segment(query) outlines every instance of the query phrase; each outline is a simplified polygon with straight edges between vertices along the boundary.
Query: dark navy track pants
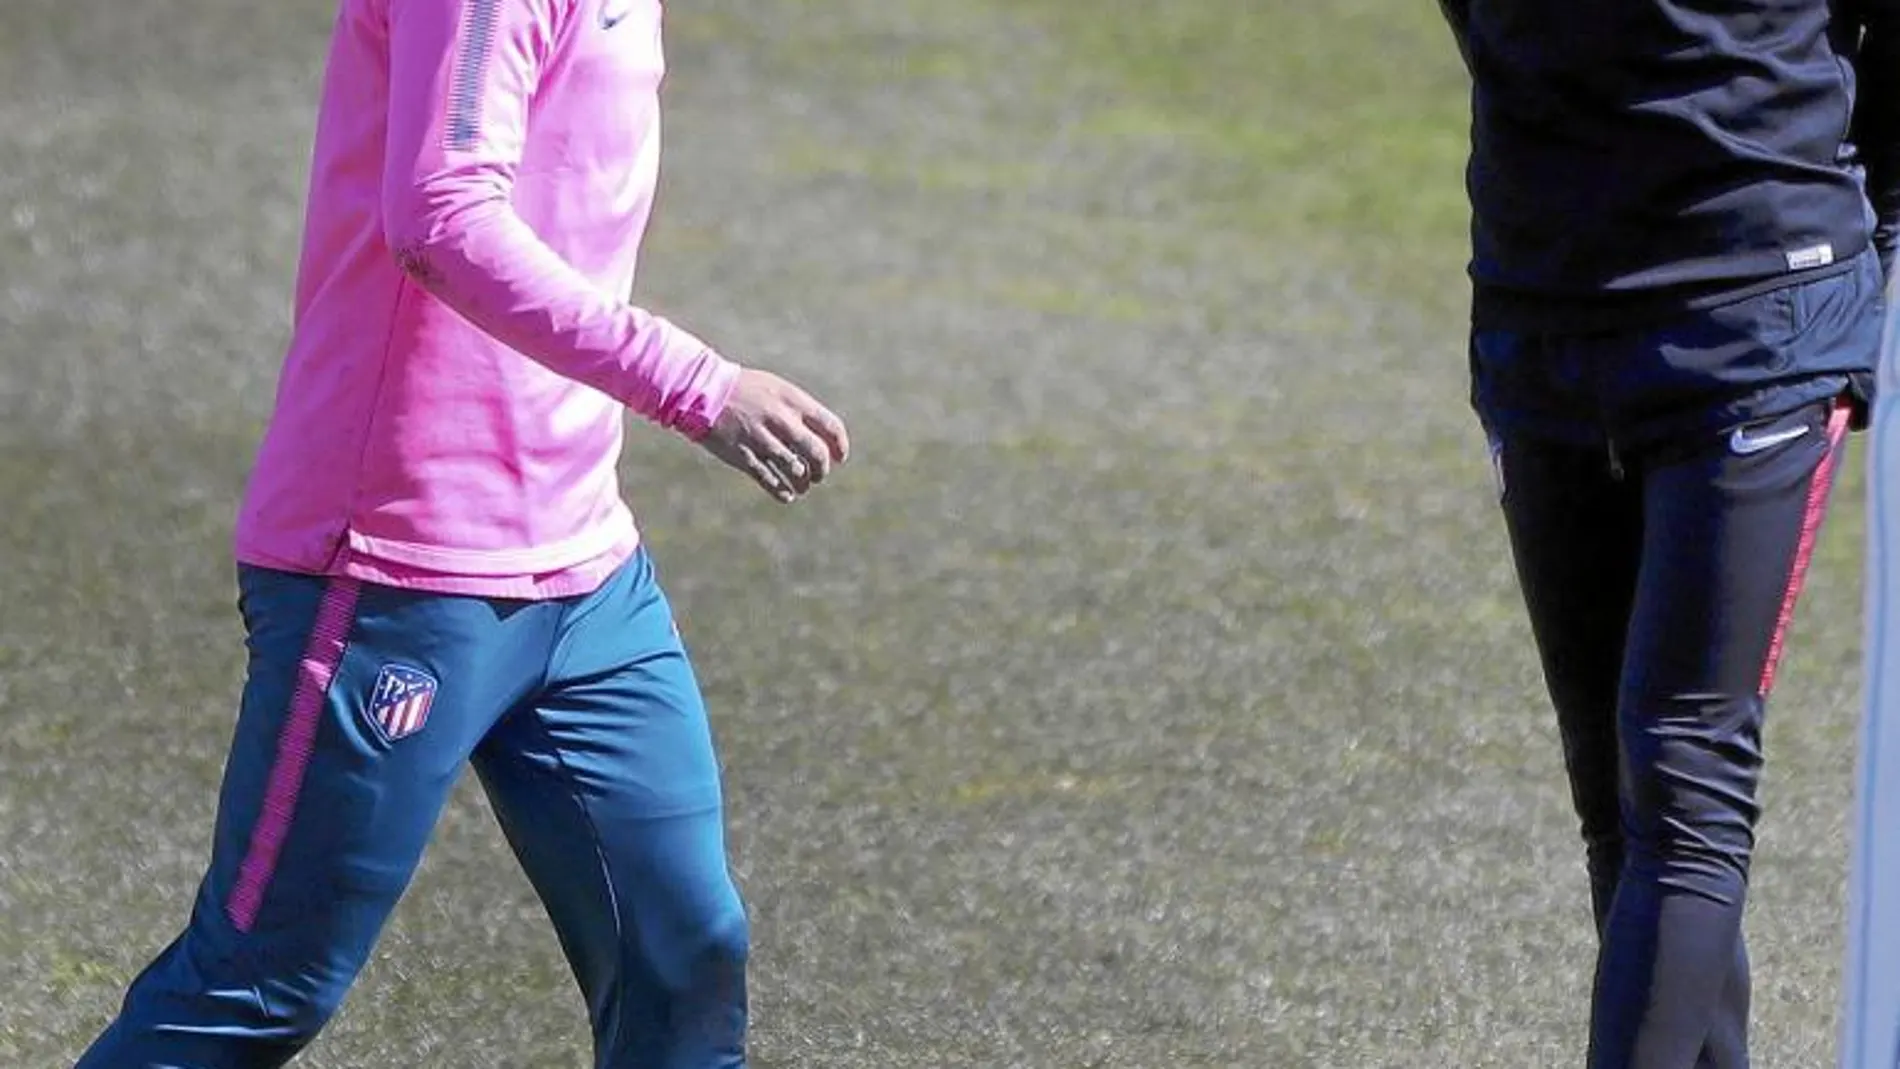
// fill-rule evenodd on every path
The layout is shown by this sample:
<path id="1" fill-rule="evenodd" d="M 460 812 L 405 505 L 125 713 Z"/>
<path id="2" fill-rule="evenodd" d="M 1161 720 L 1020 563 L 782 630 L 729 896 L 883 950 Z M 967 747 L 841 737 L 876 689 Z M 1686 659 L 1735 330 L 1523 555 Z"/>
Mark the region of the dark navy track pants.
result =
<path id="1" fill-rule="evenodd" d="M 1877 283 L 1852 275 L 1807 284 L 1807 292 L 1775 292 L 1659 328 L 1564 336 L 1482 333 L 1473 336 L 1474 398 L 1492 440 L 1511 548 L 1559 726 L 1573 801 L 1581 824 L 1600 945 L 1590 1026 L 1590 1069 L 1741 1069 L 1748 1064 L 1749 966 L 1741 925 L 1758 819 L 1764 712 L 1849 429 L 1849 379 L 1799 376 L 1804 347 L 1864 346 L 1870 367 L 1878 341 Z M 1747 372 L 1779 367 L 1789 377 L 1762 376 L 1737 389 Z"/>

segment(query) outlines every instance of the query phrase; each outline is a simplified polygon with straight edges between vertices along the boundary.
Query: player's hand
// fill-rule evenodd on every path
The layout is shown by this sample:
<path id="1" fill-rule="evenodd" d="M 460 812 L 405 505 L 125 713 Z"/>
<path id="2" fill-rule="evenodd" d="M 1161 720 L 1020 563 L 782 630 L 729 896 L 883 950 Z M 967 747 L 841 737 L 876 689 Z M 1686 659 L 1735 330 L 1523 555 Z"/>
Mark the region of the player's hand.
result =
<path id="1" fill-rule="evenodd" d="M 793 502 L 823 480 L 849 456 L 849 442 L 844 422 L 798 386 L 768 372 L 744 369 L 721 414 L 701 443 L 715 458 L 752 477 L 770 496 L 783 503 Z"/>

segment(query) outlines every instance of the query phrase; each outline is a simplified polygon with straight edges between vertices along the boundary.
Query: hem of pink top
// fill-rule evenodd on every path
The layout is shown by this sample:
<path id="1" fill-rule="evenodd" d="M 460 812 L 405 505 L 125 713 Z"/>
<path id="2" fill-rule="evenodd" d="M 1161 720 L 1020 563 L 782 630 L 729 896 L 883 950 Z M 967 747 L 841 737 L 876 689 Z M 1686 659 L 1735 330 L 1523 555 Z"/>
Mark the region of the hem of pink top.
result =
<path id="1" fill-rule="evenodd" d="M 332 577 L 342 577 L 391 588 L 455 596 L 535 601 L 588 595 L 597 590 L 641 548 L 638 530 L 630 528 L 606 551 L 571 565 L 530 575 L 472 575 L 430 570 L 409 563 L 387 560 L 359 550 L 342 547 L 328 563 L 313 568 L 286 563 L 260 553 L 238 550 L 238 563 L 257 567 Z"/>

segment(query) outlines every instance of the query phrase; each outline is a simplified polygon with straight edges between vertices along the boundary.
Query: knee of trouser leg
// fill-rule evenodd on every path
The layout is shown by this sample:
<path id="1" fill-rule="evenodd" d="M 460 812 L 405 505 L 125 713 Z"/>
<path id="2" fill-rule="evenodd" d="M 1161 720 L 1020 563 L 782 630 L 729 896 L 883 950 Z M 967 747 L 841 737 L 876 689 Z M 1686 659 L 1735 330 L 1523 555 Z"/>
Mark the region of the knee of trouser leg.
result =
<path id="1" fill-rule="evenodd" d="M 696 971 L 708 971 L 719 974 L 743 973 L 749 957 L 750 939 L 749 921 L 742 910 L 734 909 L 720 917 L 706 929 L 695 959 Z"/>
<path id="2" fill-rule="evenodd" d="M 750 939 L 748 919 L 742 910 L 732 909 L 711 917 L 691 935 L 678 941 L 671 960 L 658 962 L 660 974 L 669 986 L 681 991 L 724 986 L 744 976 L 749 956 Z"/>
<path id="3" fill-rule="evenodd" d="M 743 910 L 735 910 L 723 924 L 716 928 L 710 944 L 711 951 L 719 960 L 743 967 L 749 959 L 750 939 L 750 929 L 749 922 Z"/>
<path id="4" fill-rule="evenodd" d="M 140 977 L 129 991 L 119 1017 L 79 1062 L 84 1069 L 103 1069 L 130 1064 L 188 1062 L 192 1064 L 279 1064 L 311 1043 L 336 1012 L 342 1000 L 342 991 L 332 985 L 313 987 L 301 983 L 273 981 L 255 982 L 235 976 L 191 968 L 179 950 L 174 950 Z"/>
<path id="5" fill-rule="evenodd" d="M 1612 830 L 1584 834 L 1586 868 L 1593 881 L 1613 881 L 1623 865 L 1626 849 L 1625 841 L 1620 825 Z"/>
<path id="6" fill-rule="evenodd" d="M 1645 881 L 1727 905 L 1737 904 L 1745 894 L 1752 855 L 1757 808 L 1751 801 L 1698 785 L 1676 788 L 1661 797 L 1652 796 L 1633 803 L 1626 824 L 1624 870 Z"/>
<path id="7" fill-rule="evenodd" d="M 339 1010 L 350 985 L 349 977 L 315 976 L 259 984 L 258 991 L 276 1041 L 294 1048 L 300 1048 L 314 1040 Z"/>
<path id="8" fill-rule="evenodd" d="M 1666 847 L 1673 842 L 1706 843 L 1726 852 L 1747 851 L 1759 813 L 1758 792 L 1763 765 L 1760 701 L 1753 695 L 1699 694 L 1626 695 L 1622 715 L 1625 762 L 1623 817 L 1629 839 Z"/>

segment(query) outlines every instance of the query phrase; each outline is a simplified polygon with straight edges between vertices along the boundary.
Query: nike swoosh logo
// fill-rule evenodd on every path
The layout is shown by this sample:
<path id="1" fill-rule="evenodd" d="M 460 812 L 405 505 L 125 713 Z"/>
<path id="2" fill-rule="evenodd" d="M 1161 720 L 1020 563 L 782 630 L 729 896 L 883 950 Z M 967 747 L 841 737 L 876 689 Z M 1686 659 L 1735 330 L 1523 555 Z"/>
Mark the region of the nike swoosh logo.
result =
<path id="1" fill-rule="evenodd" d="M 604 31 L 613 29 L 631 15 L 631 5 L 613 5 L 621 8 L 617 12 L 608 7 L 603 7 L 600 14 L 599 21 L 600 28 Z"/>
<path id="2" fill-rule="evenodd" d="M 1735 454 L 1744 456 L 1756 454 L 1803 437 L 1808 433 L 1810 428 L 1806 426 L 1800 426 L 1773 433 L 1751 436 L 1742 428 L 1735 429 L 1730 436 L 1729 443 L 1730 448 Z"/>

